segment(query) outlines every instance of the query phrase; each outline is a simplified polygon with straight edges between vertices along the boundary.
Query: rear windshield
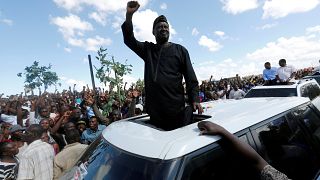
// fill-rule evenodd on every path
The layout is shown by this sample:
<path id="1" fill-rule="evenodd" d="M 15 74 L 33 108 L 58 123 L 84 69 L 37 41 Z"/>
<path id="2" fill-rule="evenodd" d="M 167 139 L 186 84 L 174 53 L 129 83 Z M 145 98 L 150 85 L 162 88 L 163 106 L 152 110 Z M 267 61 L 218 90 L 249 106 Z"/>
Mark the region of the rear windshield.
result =
<path id="1" fill-rule="evenodd" d="M 270 88 L 268 89 L 251 89 L 245 96 L 245 98 L 262 97 L 286 97 L 297 96 L 297 92 L 295 88 Z"/>
<path id="2" fill-rule="evenodd" d="M 106 141 L 105 139 L 101 138 L 100 142 L 91 145 L 77 164 L 79 169 L 81 169 L 82 178 L 90 180 L 95 179 L 104 179 L 127 180 L 132 179 L 147 180 L 174 179 L 177 173 L 180 162 L 180 159 L 170 160 L 163 160 L 143 157 L 126 152 L 120 149 L 115 147 Z M 92 146 L 97 146 L 93 148 Z"/>

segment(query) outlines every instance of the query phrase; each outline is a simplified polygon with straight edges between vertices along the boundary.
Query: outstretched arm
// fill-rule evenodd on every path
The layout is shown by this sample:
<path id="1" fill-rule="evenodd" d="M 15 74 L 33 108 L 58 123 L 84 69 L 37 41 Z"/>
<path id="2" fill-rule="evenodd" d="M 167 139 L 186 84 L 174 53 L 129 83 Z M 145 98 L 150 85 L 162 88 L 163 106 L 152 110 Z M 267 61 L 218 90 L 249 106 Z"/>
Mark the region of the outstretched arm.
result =
<path id="1" fill-rule="evenodd" d="M 218 125 L 208 121 L 202 121 L 198 123 L 198 127 L 201 131 L 201 135 L 219 135 L 226 139 L 231 148 L 235 151 L 241 156 L 247 160 L 260 172 L 262 171 L 264 167 L 268 165 L 268 164 L 252 147 L 245 143 L 241 141 L 235 136 L 222 127 Z"/>
<path id="2" fill-rule="evenodd" d="M 130 22 L 132 21 L 132 17 L 135 12 L 139 9 L 140 5 L 137 1 L 129 1 L 127 4 L 126 18 L 126 22 Z"/>
<path id="3" fill-rule="evenodd" d="M 121 26 L 123 34 L 124 42 L 126 45 L 140 57 L 143 59 L 145 59 L 146 53 L 144 47 L 144 43 L 136 40 L 136 38 L 134 37 L 132 20 L 133 14 L 138 10 L 140 6 L 138 2 L 136 1 L 129 1 L 127 4 L 126 18 L 125 22 Z"/>

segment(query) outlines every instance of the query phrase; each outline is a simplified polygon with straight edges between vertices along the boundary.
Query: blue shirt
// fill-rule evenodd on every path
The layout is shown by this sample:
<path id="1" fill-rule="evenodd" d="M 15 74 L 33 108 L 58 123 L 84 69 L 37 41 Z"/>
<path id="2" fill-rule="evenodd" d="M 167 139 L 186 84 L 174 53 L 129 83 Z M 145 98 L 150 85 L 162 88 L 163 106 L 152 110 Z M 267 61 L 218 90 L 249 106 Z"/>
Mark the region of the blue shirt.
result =
<path id="1" fill-rule="evenodd" d="M 88 128 L 83 132 L 81 138 L 82 142 L 87 143 L 92 143 L 95 139 L 99 137 L 102 132 L 106 127 L 105 125 L 98 125 L 98 127 L 97 131 L 93 131 L 92 129 Z"/>
<path id="2" fill-rule="evenodd" d="M 263 72 L 263 79 L 266 80 L 272 80 L 276 78 L 276 76 L 277 68 L 273 67 L 269 68 L 271 69 L 264 69 Z"/>
<path id="3" fill-rule="evenodd" d="M 87 115 L 89 119 L 93 116 L 95 116 L 94 111 L 93 113 L 93 108 L 89 106 L 87 106 Z"/>

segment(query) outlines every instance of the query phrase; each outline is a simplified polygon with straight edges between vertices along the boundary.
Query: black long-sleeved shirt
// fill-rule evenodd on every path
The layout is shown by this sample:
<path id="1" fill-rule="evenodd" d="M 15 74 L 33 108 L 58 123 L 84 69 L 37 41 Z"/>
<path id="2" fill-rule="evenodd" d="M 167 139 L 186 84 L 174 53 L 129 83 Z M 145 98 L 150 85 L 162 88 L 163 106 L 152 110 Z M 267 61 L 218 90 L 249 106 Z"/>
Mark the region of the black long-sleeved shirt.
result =
<path id="1" fill-rule="evenodd" d="M 188 51 L 183 46 L 174 43 L 170 43 L 170 46 L 165 47 L 149 42 L 141 42 L 136 40 L 134 36 L 132 22 L 125 21 L 122 25 L 122 30 L 125 44 L 140 57 L 145 61 L 145 70 L 144 75 L 146 98 L 146 108 L 147 112 L 150 116 L 167 117 L 173 117 L 183 110 L 185 106 L 184 89 L 182 83 L 183 77 L 185 78 L 187 94 L 190 104 L 194 102 L 199 102 L 198 93 L 198 82 L 189 57 Z"/>

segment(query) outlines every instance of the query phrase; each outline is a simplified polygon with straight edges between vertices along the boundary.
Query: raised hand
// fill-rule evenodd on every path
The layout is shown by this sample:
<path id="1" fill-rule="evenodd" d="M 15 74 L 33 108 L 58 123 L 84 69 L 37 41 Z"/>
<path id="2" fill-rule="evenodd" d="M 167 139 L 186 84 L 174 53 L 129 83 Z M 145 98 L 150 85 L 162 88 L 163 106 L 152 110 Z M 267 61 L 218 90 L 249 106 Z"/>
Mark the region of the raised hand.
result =
<path id="1" fill-rule="evenodd" d="M 139 92 L 135 89 L 134 91 L 133 89 L 132 96 L 135 98 L 139 96 Z"/>
<path id="2" fill-rule="evenodd" d="M 127 13 L 129 14 L 133 14 L 134 13 L 139 9 L 140 5 L 137 1 L 129 1 L 127 4 Z"/>

